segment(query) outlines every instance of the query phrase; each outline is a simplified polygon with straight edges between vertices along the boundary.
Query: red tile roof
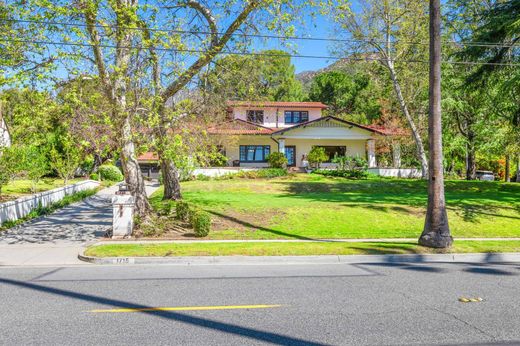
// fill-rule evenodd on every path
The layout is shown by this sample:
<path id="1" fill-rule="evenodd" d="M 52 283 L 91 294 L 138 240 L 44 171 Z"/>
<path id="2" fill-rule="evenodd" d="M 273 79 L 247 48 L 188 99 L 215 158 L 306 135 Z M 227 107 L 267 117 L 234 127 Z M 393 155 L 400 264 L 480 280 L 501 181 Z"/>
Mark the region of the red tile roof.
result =
<path id="1" fill-rule="evenodd" d="M 239 119 L 235 119 L 210 128 L 208 129 L 208 133 L 211 134 L 239 135 L 268 135 L 274 132 L 274 130 L 257 124 L 252 123 Z"/>
<path id="2" fill-rule="evenodd" d="M 140 161 L 158 161 L 159 159 L 158 155 L 156 153 L 152 152 L 145 152 L 137 157 L 137 160 Z"/>
<path id="3" fill-rule="evenodd" d="M 320 102 L 295 102 L 273 101 L 227 101 L 227 105 L 230 107 L 272 107 L 295 108 L 317 108 L 324 109 L 328 106 Z"/>

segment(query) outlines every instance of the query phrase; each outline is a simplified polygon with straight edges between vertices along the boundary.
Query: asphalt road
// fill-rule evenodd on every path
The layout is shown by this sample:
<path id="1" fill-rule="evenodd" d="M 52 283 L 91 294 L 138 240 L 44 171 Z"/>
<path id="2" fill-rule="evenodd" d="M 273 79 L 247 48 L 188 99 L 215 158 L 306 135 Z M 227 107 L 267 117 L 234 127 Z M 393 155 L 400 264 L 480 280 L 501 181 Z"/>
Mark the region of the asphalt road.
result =
<path id="1" fill-rule="evenodd" d="M 86 266 L 53 268 L 31 267 L 0 267 L 0 345 L 44 344 L 49 345 L 238 345 L 260 344 L 297 345 L 319 345 L 468 344 L 520 344 L 520 264 L 501 265 L 449 264 L 389 264 L 351 265 L 347 264 L 282 266 L 173 266 L 169 265 L 141 266 Z M 484 301 L 461 303 L 460 297 L 474 298 L 481 297 Z"/>

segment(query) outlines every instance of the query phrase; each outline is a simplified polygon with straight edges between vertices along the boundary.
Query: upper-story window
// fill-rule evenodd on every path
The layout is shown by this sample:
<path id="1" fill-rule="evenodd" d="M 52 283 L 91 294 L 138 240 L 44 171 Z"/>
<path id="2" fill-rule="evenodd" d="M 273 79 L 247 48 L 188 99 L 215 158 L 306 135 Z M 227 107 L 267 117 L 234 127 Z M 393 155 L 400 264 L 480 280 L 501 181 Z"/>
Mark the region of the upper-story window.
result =
<path id="1" fill-rule="evenodd" d="M 247 110 L 247 121 L 255 123 L 262 124 L 264 123 L 264 111 L 262 110 Z"/>
<path id="2" fill-rule="evenodd" d="M 285 111 L 285 124 L 296 124 L 306 122 L 309 120 L 308 111 Z"/>

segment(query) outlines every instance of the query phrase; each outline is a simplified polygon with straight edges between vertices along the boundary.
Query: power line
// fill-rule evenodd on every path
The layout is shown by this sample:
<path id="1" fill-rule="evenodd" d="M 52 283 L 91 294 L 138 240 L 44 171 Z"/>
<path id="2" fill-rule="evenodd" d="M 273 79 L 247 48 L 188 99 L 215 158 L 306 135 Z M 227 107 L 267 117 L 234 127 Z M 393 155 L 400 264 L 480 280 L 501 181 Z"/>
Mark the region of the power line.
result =
<path id="1" fill-rule="evenodd" d="M 377 61 L 384 62 L 388 59 L 370 57 L 358 58 L 348 57 L 348 58 L 332 56 L 308 55 L 267 53 L 261 52 L 242 52 L 220 51 L 217 55 L 229 55 L 252 56 L 283 57 L 317 59 L 339 60 L 358 61 Z M 95 45 L 86 43 L 72 42 L 61 42 L 37 40 L 30 40 L 10 39 L 0 38 L 0 42 L 7 42 L 28 43 L 46 45 L 71 46 L 87 47 L 114 48 L 136 50 L 145 50 L 149 47 L 137 46 L 120 46 L 104 44 Z M 457 65 L 479 65 L 506 66 L 515 67 L 520 66 L 520 63 L 502 63 L 482 62 L 460 61 L 445 60 L 441 63 Z M 155 47 L 155 51 L 163 51 L 185 53 L 195 53 L 202 54 L 208 52 L 204 50 L 168 48 Z M 429 63 L 429 61 L 423 60 L 399 60 L 399 62 L 418 63 Z"/>
<path id="2" fill-rule="evenodd" d="M 231 36 L 237 36 L 261 38 L 271 39 L 292 40 L 313 41 L 336 42 L 372 43 L 384 44 L 387 42 L 370 39 L 344 39 L 336 38 L 314 37 L 290 36 L 259 34 L 232 33 Z M 171 33 L 201 35 L 213 35 L 212 31 L 192 30 L 166 29 L 162 29 L 134 27 L 111 25 L 106 25 L 94 24 L 93 27 L 106 29 L 107 28 L 122 28 L 128 30 L 145 31 Z M 444 41 L 445 44 L 456 44 L 465 46 L 489 48 L 513 48 L 520 47 L 520 44 L 499 44 L 491 42 L 468 42 L 451 40 L 453 41 Z M 72 23 L 53 21 L 24 20 L 18 19 L 0 19 L 2 21 L 24 23 L 34 23 L 46 25 L 60 25 L 74 27 L 87 27 L 87 24 L 81 23 Z M 393 44 L 399 43 L 409 45 L 429 45 L 429 42 L 399 41 L 392 41 Z M 216 32 L 217 34 L 221 35 L 225 32 Z"/>

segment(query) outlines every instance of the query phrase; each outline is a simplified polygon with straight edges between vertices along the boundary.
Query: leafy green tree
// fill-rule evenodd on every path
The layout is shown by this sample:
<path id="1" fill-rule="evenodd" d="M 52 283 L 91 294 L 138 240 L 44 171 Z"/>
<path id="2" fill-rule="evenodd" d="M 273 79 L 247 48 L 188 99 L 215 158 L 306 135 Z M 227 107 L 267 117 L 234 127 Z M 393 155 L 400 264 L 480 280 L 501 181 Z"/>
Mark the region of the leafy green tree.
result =
<path id="1" fill-rule="evenodd" d="M 200 86 L 203 91 L 227 100 L 256 100 L 279 101 L 301 101 L 303 96 L 301 83 L 296 80 L 293 66 L 289 54 L 279 50 L 260 51 L 256 56 L 231 55 L 215 60 L 211 69 L 200 81 Z"/>
<path id="2" fill-rule="evenodd" d="M 428 162 L 425 148 L 421 134 L 419 111 L 424 108 L 416 99 L 417 95 L 423 102 L 427 93 L 425 76 L 426 70 L 424 65 L 415 63 L 409 63 L 410 60 L 426 60 L 427 52 L 427 47 L 421 43 L 427 40 L 427 13 L 428 1 L 424 0 L 417 1 L 397 0 L 382 1 L 376 0 L 369 0 L 357 1 L 358 11 L 354 11 L 352 2 L 348 0 L 341 0 L 328 5 L 331 15 L 345 33 L 355 40 L 346 41 L 345 46 L 340 49 L 345 56 L 357 59 L 365 59 L 378 61 L 387 72 L 394 90 L 395 97 L 410 128 L 416 145 L 417 155 L 420 162 L 423 177 L 427 177 L 428 169 Z M 412 114 L 413 109 L 410 105 L 416 103 L 416 115 Z"/>
<path id="3" fill-rule="evenodd" d="M 349 120 L 357 120 L 362 119 L 362 122 L 370 122 L 380 115 L 381 107 L 378 101 L 378 92 L 373 88 L 373 84 L 369 76 L 366 74 L 359 73 L 352 75 L 342 71 L 327 71 L 316 76 L 312 81 L 309 92 L 308 99 L 311 101 L 319 101 L 329 105 L 328 114 L 339 116 L 345 115 L 354 118 Z"/>
<path id="4" fill-rule="evenodd" d="M 48 158 L 46 156 L 39 147 L 33 146 L 24 146 L 26 147 L 17 148 L 21 153 L 23 155 L 23 159 L 20 168 L 23 172 L 31 181 L 31 192 L 34 193 L 35 191 L 35 184 L 38 183 L 41 178 L 49 172 Z"/>
<path id="5" fill-rule="evenodd" d="M 520 72 L 518 68 L 510 65 L 520 63 L 520 56 L 516 45 L 520 40 L 520 28 L 517 21 L 520 16 L 520 1 L 514 0 L 479 2 L 466 2 L 459 0 L 450 0 L 449 5 L 454 30 L 462 40 L 468 43 L 454 55 L 461 60 L 479 61 L 484 63 L 473 70 L 466 79 L 470 87 L 476 90 L 485 90 L 487 98 L 490 102 L 489 114 L 494 114 L 496 119 L 486 122 L 497 129 L 493 131 L 493 135 L 487 139 L 484 147 L 498 147 L 502 157 L 506 156 L 506 162 L 510 161 L 511 155 L 520 161 L 520 155 L 515 150 L 520 129 Z"/>
<path id="6" fill-rule="evenodd" d="M 310 151 L 307 156 L 308 162 L 317 166 L 317 168 L 320 168 L 321 163 L 325 162 L 329 159 L 329 155 L 326 153 L 325 148 L 321 147 L 314 146 Z"/>
<path id="7" fill-rule="evenodd" d="M 56 136 L 54 144 L 53 143 L 49 153 L 50 157 L 50 166 L 63 180 L 66 185 L 70 179 L 74 178 L 75 173 L 82 161 L 83 157 L 83 153 L 80 147 L 76 144 L 74 142 L 70 135 L 66 134 Z"/>
<path id="8" fill-rule="evenodd" d="M 2 187 L 6 185 L 11 181 L 17 177 L 20 173 L 23 160 L 23 156 L 21 155 L 21 151 L 15 146 L 8 147 L 0 147 L 0 196 L 2 191 Z"/>
<path id="9" fill-rule="evenodd" d="M 13 144 L 24 145 L 29 143 L 33 145 L 45 146 L 47 139 L 47 135 L 55 130 L 58 126 L 59 121 L 56 110 L 58 105 L 49 93 L 27 88 L 11 88 L 3 91 L 0 95 L 3 106 L 3 117 L 8 126 Z"/>
<path id="10" fill-rule="evenodd" d="M 58 110 L 61 123 L 74 138 L 77 141 L 81 143 L 85 150 L 86 155 L 92 156 L 93 160 L 92 164 L 89 170 L 94 171 L 107 160 L 112 158 L 116 154 L 118 149 L 117 132 L 114 126 L 111 116 L 112 109 L 110 104 L 103 93 L 100 86 L 99 80 L 95 77 L 85 75 L 63 84 L 60 89 L 56 98 L 56 101 L 60 106 Z"/>

